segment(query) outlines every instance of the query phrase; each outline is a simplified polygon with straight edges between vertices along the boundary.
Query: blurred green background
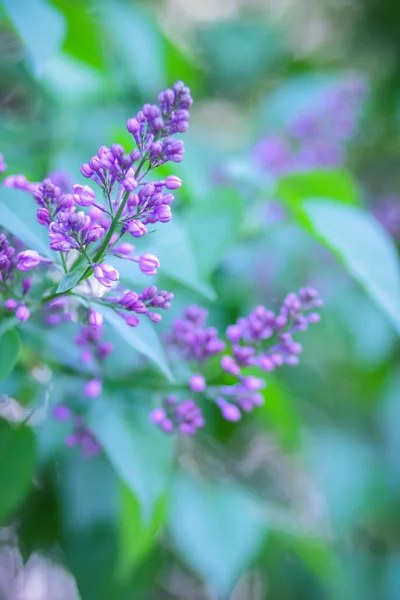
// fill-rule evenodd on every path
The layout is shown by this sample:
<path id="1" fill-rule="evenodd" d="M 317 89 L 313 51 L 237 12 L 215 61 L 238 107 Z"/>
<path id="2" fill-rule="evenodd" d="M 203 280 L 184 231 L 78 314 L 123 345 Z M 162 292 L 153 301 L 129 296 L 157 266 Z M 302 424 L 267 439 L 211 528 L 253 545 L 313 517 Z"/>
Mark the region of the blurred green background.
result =
<path id="1" fill-rule="evenodd" d="M 181 177 L 184 184 L 177 197 L 174 223 L 152 248 L 162 262 L 161 281 L 176 294 L 173 306 L 163 321 L 164 329 L 186 304 L 194 301 L 209 308 L 211 323 L 221 329 L 260 302 L 277 309 L 285 294 L 307 284 L 318 288 L 324 301 L 322 322 L 303 335 L 304 351 L 299 367 L 285 367 L 268 379 L 265 405 L 236 426 L 211 413 L 205 431 L 194 440 L 173 441 L 155 434 L 142 416 L 162 390 L 162 378 L 151 392 L 134 373 L 141 360 L 118 339 L 105 392 L 121 410 L 108 415 L 107 397 L 92 419 L 106 455 L 87 462 L 63 446 L 62 426 L 41 417 L 44 407 L 77 393 L 80 368 L 72 346 L 73 329 L 46 332 L 33 324 L 22 331 L 24 346 L 16 371 L 0 384 L 3 417 L 20 420 L 32 406 L 38 416 L 32 427 L 36 440 L 21 440 L 12 450 L 0 436 L 1 495 L 10 496 L 10 508 L 1 513 L 0 599 L 16 599 L 12 587 L 25 559 L 25 600 L 93 600 L 163 599 L 210 600 L 400 600 L 400 371 L 399 367 L 400 271 L 395 241 L 370 216 L 380 197 L 391 194 L 400 207 L 400 9 L 397 2 L 305 0 L 163 0 L 155 1 L 1 0 L 0 5 L 0 149 L 8 166 L 7 174 L 22 173 L 35 182 L 62 168 L 80 183 L 79 167 L 103 144 L 132 144 L 124 123 L 146 102 L 154 102 L 159 91 L 181 78 L 191 89 L 194 100 L 184 162 L 164 169 Z M 347 145 L 345 161 L 335 169 L 278 177 L 255 168 L 251 150 L 263 135 L 282 135 L 292 120 L 315 106 L 333 86 L 351 73 L 359 73 L 367 88 L 357 128 Z M 53 565 L 62 565 L 76 580 L 79 592 L 70 587 Z M 273 200 L 284 210 L 279 219 L 269 219 L 265 210 Z M 31 485 L 18 492 L 18 478 L 26 471 Z"/>

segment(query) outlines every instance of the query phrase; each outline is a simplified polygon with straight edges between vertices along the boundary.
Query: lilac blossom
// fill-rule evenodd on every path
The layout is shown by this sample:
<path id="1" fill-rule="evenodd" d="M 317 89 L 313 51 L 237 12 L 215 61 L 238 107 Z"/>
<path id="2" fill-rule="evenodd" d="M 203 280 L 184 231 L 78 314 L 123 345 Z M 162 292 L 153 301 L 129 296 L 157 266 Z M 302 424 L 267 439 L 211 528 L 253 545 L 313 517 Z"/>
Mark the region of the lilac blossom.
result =
<path id="1" fill-rule="evenodd" d="M 166 341 L 170 346 L 174 347 L 188 360 L 194 360 L 204 362 L 212 356 L 221 353 L 225 348 L 225 343 L 218 339 L 218 331 L 214 328 L 204 326 L 208 315 L 208 311 L 195 305 L 187 307 L 183 314 L 183 318 L 175 320 L 172 327 L 172 331 L 166 336 Z"/>
<path id="2" fill-rule="evenodd" d="M 365 99 L 367 88 L 366 82 L 359 75 L 351 75 L 323 97 L 309 112 L 301 114 L 289 123 L 282 135 L 272 134 L 261 139 L 252 151 L 252 158 L 258 166 L 276 176 L 282 175 L 286 173 L 324 167 L 336 167 L 344 162 L 346 155 L 346 148 L 349 141 L 356 131 L 362 104 Z"/>
<path id="3" fill-rule="evenodd" d="M 292 293 L 288 294 L 277 314 L 263 306 L 258 306 L 246 317 L 240 318 L 226 329 L 227 344 L 219 340 L 217 330 L 206 327 L 207 311 L 195 305 L 188 307 L 183 314 L 183 318 L 174 321 L 171 332 L 166 336 L 166 341 L 170 348 L 175 348 L 187 361 L 196 361 L 196 366 L 206 362 L 212 355 L 221 353 L 225 349 L 230 351 L 220 357 L 221 374 L 223 379 L 229 376 L 230 382 L 217 385 L 208 383 L 203 374 L 198 372 L 190 376 L 188 386 L 192 392 L 201 394 L 209 399 L 219 408 L 224 419 L 233 422 L 239 421 L 244 413 L 250 412 L 264 403 L 265 373 L 283 365 L 297 365 L 303 346 L 293 339 L 293 335 L 308 328 L 310 324 L 319 322 L 320 316 L 315 310 L 323 304 L 314 288 L 307 287 L 299 290 L 297 294 Z M 177 400 L 172 401 L 168 396 L 161 408 L 155 409 L 150 416 L 151 420 L 166 431 L 176 430 Z M 196 429 L 192 423 L 183 427 L 185 433 L 195 434 Z M 181 403 L 193 402 L 192 408 L 197 407 L 193 400 Z"/>
<path id="4" fill-rule="evenodd" d="M 165 400 L 162 408 L 160 407 L 153 410 L 150 415 L 150 420 L 164 431 L 168 433 L 178 431 L 185 435 L 193 436 L 198 430 L 203 427 L 205 422 L 201 408 L 191 399 L 186 399 L 181 401 L 174 395 L 169 395 Z"/>
<path id="5" fill-rule="evenodd" d="M 127 151 L 120 144 L 104 145 L 81 168 L 82 175 L 100 188 L 100 194 L 90 185 L 73 184 L 66 173 L 52 172 L 41 182 L 29 182 L 24 175 L 11 175 L 5 178 L 4 185 L 31 193 L 37 205 L 37 222 L 48 230 L 50 249 L 60 254 L 58 262 L 66 275 L 77 268 L 80 274 L 76 286 L 93 276 L 107 292 L 98 292 L 98 286 L 89 284 L 86 292 L 88 299 L 110 306 L 123 317 L 130 327 L 139 324 L 139 315 L 144 314 L 156 324 L 161 320 L 161 315 L 149 308 L 168 309 L 173 295 L 165 291 L 147 297 L 149 288 L 137 293 L 137 299 L 133 305 L 125 291 L 119 287 L 119 271 L 106 260 L 108 255 L 135 262 L 140 271 L 149 276 L 155 276 L 161 261 L 151 253 L 134 255 L 134 248 L 122 238 L 127 235 L 137 238 L 147 235 L 150 224 L 168 222 L 172 217 L 171 205 L 174 200 L 173 192 L 182 186 L 181 178 L 171 174 L 164 179 L 153 177 L 151 182 L 146 180 L 147 174 L 168 161 L 181 162 L 185 146 L 174 136 L 187 131 L 192 101 L 189 89 L 180 81 L 171 88 L 163 91 L 158 96 L 159 105 L 147 104 L 127 123 L 127 128 L 133 139 L 134 147 Z M 24 249 L 17 255 L 17 270 L 26 271 L 48 260 L 40 256 L 35 250 Z M 10 270 L 13 248 L 0 248 L 0 271 Z M 49 324 L 59 322 L 60 314 L 52 310 L 49 314 Z M 109 297 L 108 291 L 119 295 Z"/>
<path id="6" fill-rule="evenodd" d="M 4 161 L 4 157 L 2 153 L 0 153 L 0 174 L 6 171 L 7 166 L 6 165 Z"/>

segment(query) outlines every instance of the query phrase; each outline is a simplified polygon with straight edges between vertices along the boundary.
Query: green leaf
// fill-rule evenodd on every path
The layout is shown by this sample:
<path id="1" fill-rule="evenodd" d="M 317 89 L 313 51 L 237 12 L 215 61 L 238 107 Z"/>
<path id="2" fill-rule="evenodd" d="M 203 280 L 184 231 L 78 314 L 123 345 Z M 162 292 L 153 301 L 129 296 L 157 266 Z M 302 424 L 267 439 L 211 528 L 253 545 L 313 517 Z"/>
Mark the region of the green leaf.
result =
<path id="1" fill-rule="evenodd" d="M 265 401 L 264 405 L 257 410 L 256 417 L 265 422 L 267 429 L 271 428 L 282 445 L 288 451 L 292 451 L 299 450 L 301 446 L 301 429 L 302 423 L 300 414 L 294 400 L 291 396 L 289 391 L 273 376 L 269 372 L 267 380 L 267 385 L 263 392 Z"/>
<path id="2" fill-rule="evenodd" d="M 341 170 L 328 170 L 322 169 L 314 171 L 290 174 L 283 177 L 279 180 L 278 187 L 278 196 L 286 201 L 293 208 L 298 207 L 302 201 L 311 198 L 328 198 L 348 204 L 360 204 L 359 192 L 355 182 L 347 171 Z"/>
<path id="3" fill-rule="evenodd" d="M 160 273 L 190 288 L 209 299 L 215 299 L 215 292 L 204 280 L 205 278 L 200 271 L 201 256 L 199 254 L 195 255 L 191 242 L 191 237 L 184 225 L 175 216 L 174 219 L 157 230 L 155 237 L 150 240 L 150 244 L 149 251 L 153 252 L 159 259 L 161 264 Z"/>
<path id="4" fill-rule="evenodd" d="M 19 324 L 20 324 L 20 322 L 16 317 L 12 316 L 8 316 L 5 318 L 1 319 L 0 324 L 0 335 Z"/>
<path id="5" fill-rule="evenodd" d="M 23 41 L 27 49 L 32 60 L 34 73 L 38 77 L 42 75 L 48 61 L 53 56 L 57 53 L 63 41 L 65 34 L 65 23 L 62 14 L 54 7 L 42 0 L 19 0 L 16 2 L 13 0 L 3 0 L 3 5 L 14 27 Z"/>
<path id="6" fill-rule="evenodd" d="M 141 317 L 140 324 L 136 328 L 131 327 L 111 308 L 98 304 L 97 309 L 112 326 L 117 333 L 133 348 L 153 361 L 171 382 L 173 380 L 173 376 L 170 370 L 167 359 L 159 338 L 153 326 L 145 315 Z"/>
<path id="7" fill-rule="evenodd" d="M 21 347 L 20 337 L 18 333 L 15 329 L 9 329 L 0 336 L 0 346 L 1 350 L 0 355 L 0 381 L 4 380 L 12 371 L 18 359 L 20 353 Z"/>
<path id="8" fill-rule="evenodd" d="M 82 265 L 74 269 L 65 275 L 60 282 L 57 288 L 57 293 L 62 293 L 67 291 L 75 287 L 85 272 L 88 267 L 87 263 L 86 265 Z"/>
<path id="9" fill-rule="evenodd" d="M 241 575 L 250 565 L 260 550 L 267 534 L 267 529 L 265 519 L 255 498 L 244 489 L 230 483 L 221 483 L 208 486 L 195 480 L 182 476 L 175 482 L 171 499 L 170 527 L 174 542 L 182 559 L 195 571 L 220 595 L 227 595 Z"/>
<path id="10" fill-rule="evenodd" d="M 142 517 L 145 521 L 149 521 L 157 502 L 166 489 L 168 482 L 171 468 L 173 451 L 172 438 L 165 435 L 150 423 L 149 418 L 136 415 L 128 417 L 114 402 L 106 401 L 98 401 L 93 405 L 89 419 L 90 425 L 117 473 L 138 499 Z"/>
<path id="11" fill-rule="evenodd" d="M 166 85 L 165 76 L 166 70 L 165 49 L 162 37 L 153 18 L 136 5 L 117 2 L 113 4 L 112 12 L 106 5 L 103 15 L 106 29 L 122 60 L 125 64 L 125 75 L 127 71 L 139 89 L 144 96 L 155 96 Z"/>
<path id="12" fill-rule="evenodd" d="M 54 259 L 55 255 L 49 247 L 48 234 L 47 228 L 42 226 L 37 222 L 36 215 L 36 205 L 31 195 L 16 189 L 0 187 L 0 219 L 1 225 L 14 235 L 23 241 L 30 249 L 34 249 L 43 255 Z"/>
<path id="13" fill-rule="evenodd" d="M 82 5 L 68 0 L 52 0 L 52 4 L 56 6 L 61 11 L 67 22 L 68 28 L 66 37 L 63 46 L 64 51 L 83 62 L 96 68 L 101 69 L 104 63 L 103 56 L 104 47 L 102 43 L 102 31 L 96 20 L 94 11 L 82 9 Z"/>
<path id="14" fill-rule="evenodd" d="M 119 577 L 124 578 L 129 576 L 134 568 L 145 556 L 149 552 L 156 542 L 158 535 L 166 517 L 166 496 L 162 495 L 157 502 L 153 513 L 150 522 L 144 522 L 142 516 L 139 501 L 129 488 L 125 485 L 121 485 L 121 502 L 119 536 L 120 544 L 118 571 Z"/>
<path id="15" fill-rule="evenodd" d="M 233 189 L 220 187 L 206 200 L 197 202 L 187 213 L 185 220 L 201 273 L 207 279 L 223 258 L 227 250 L 236 240 L 238 236 L 243 217 L 243 202 L 237 191 Z"/>
<path id="16" fill-rule="evenodd" d="M 35 437 L 31 429 L 26 426 L 13 426 L 8 422 L 0 418 L 0 487 L 1 491 L 0 498 L 0 522 L 3 522 L 17 507 L 24 498 L 30 487 L 35 467 L 36 451 L 36 444 Z"/>
<path id="17" fill-rule="evenodd" d="M 302 203 L 303 212 L 314 234 L 327 246 L 337 253 L 352 276 L 362 284 L 372 299 L 386 314 L 400 334 L 400 265 L 396 249 L 392 240 L 383 228 L 368 212 L 360 208 L 336 203 L 328 200 L 318 199 L 310 199 Z"/>

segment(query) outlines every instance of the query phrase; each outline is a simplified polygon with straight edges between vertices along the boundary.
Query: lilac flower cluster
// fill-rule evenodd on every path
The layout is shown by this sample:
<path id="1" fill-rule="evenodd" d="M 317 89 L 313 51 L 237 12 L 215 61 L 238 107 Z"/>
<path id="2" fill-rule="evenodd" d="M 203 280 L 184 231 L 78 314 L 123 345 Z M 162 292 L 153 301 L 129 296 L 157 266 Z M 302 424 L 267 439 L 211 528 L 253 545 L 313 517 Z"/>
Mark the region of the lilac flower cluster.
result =
<path id="1" fill-rule="evenodd" d="M 58 421 L 71 421 L 73 430 L 65 439 L 65 445 L 68 447 L 73 447 L 80 446 L 82 458 L 90 458 L 98 454 L 101 450 L 101 446 L 97 441 L 93 433 L 85 424 L 84 418 L 80 415 L 74 414 L 66 404 L 58 404 L 53 411 L 53 417 Z"/>
<path id="2" fill-rule="evenodd" d="M 207 310 L 195 305 L 191 305 L 184 311 L 182 319 L 175 320 L 173 324 L 172 330 L 166 337 L 166 342 L 171 346 L 175 346 L 186 360 L 193 360 L 204 362 L 212 356 L 221 353 L 225 348 L 225 343 L 218 339 L 218 331 L 214 328 L 204 326 L 206 322 L 208 314 Z"/>
<path id="3" fill-rule="evenodd" d="M 320 322 L 320 315 L 314 310 L 322 304 L 317 292 L 312 287 L 303 288 L 296 294 L 292 293 L 287 296 L 277 314 L 261 306 L 256 307 L 247 317 L 238 319 L 236 323 L 229 326 L 226 331 L 227 344 L 218 339 L 216 330 L 204 327 L 208 312 L 197 306 L 191 306 L 183 313 L 183 318 L 175 321 L 171 332 L 165 337 L 168 344 L 179 351 L 186 360 L 204 363 L 213 355 L 219 354 L 229 347 L 230 352 L 222 355 L 220 362 L 221 371 L 231 378 L 231 384 L 209 385 L 201 372 L 190 376 L 189 385 L 192 392 L 204 394 L 218 406 L 224 419 L 231 421 L 240 421 L 243 412 L 249 412 L 264 403 L 262 391 L 266 384 L 263 374 L 283 365 L 297 365 L 303 347 L 293 339 L 293 335 L 308 328 L 309 324 Z M 178 430 L 186 434 L 193 435 L 197 428 L 205 424 L 199 408 L 193 400 L 186 400 L 179 405 L 174 395 L 172 402 L 168 396 L 162 407 L 154 409 L 151 415 L 151 420 L 167 432 Z M 249 368 L 257 369 L 261 376 L 248 374 Z M 182 416 L 186 415 L 186 406 L 189 416 L 182 422 Z"/>
<path id="4" fill-rule="evenodd" d="M 150 286 L 139 293 L 119 287 L 119 273 L 116 267 L 105 259 L 109 256 L 136 263 L 141 272 L 149 276 L 155 276 L 160 265 L 158 258 L 151 253 L 135 254 L 135 247 L 122 239 L 127 235 L 136 239 L 147 235 L 149 224 L 168 222 L 172 218 L 171 205 L 174 200 L 173 192 L 183 184 L 178 177 L 171 175 L 162 180 L 144 181 L 147 174 L 168 161 L 179 162 L 183 159 L 184 143 L 173 136 L 187 131 L 192 101 L 189 89 L 181 81 L 159 94 L 158 105 L 145 104 L 135 117 L 128 120 L 127 128 L 137 146 L 127 153 L 121 145 L 101 146 L 96 155 L 81 167 L 81 174 L 101 188 L 100 197 L 90 185 L 73 184 L 64 173 L 56 172 L 40 183 L 28 182 L 24 175 L 11 175 L 5 178 L 3 185 L 31 192 L 38 206 L 37 221 L 48 229 L 50 249 L 60 254 L 60 266 L 66 275 L 77 270 L 76 287 L 88 279 L 89 284 L 85 293 L 88 299 L 108 306 L 121 315 L 130 326 L 138 325 L 140 316 L 145 315 L 155 323 L 161 321 L 161 315 L 152 309 L 169 309 L 173 294 Z M 27 250 L 23 256 L 19 255 L 19 269 L 28 270 L 43 262 L 52 263 L 33 250 Z M 100 283 L 104 291 L 90 283 Z M 112 291 L 112 297 L 107 295 L 106 291 Z M 57 297 L 57 291 L 51 295 Z"/>
<path id="5" fill-rule="evenodd" d="M 174 431 L 178 431 L 186 435 L 194 435 L 198 430 L 204 426 L 205 422 L 201 408 L 191 399 L 186 399 L 182 401 L 178 400 L 177 396 L 170 395 L 164 400 L 163 407 L 155 408 L 151 413 L 150 417 L 152 422 L 159 426 L 165 432 L 170 433 Z"/>
<path id="6" fill-rule="evenodd" d="M 298 171 L 321 167 L 334 167 L 340 165 L 345 160 L 346 146 L 356 130 L 361 106 L 365 98 L 367 87 L 366 83 L 360 75 L 352 75 L 330 92 L 310 111 L 301 115 L 292 121 L 283 135 L 270 135 L 260 140 L 253 151 L 253 159 L 260 167 L 277 176 L 294 171 Z"/>
<path id="7" fill-rule="evenodd" d="M 2 153 L 0 153 L 0 174 L 4 173 L 6 170 L 6 165 L 4 161 L 4 157 Z"/>
<path id="8" fill-rule="evenodd" d="M 32 286 L 32 278 L 28 276 L 21 276 L 21 274 L 38 266 L 42 263 L 50 263 L 51 261 L 41 256 L 34 250 L 17 251 L 23 249 L 23 244 L 17 239 L 7 235 L 0 230 L 0 293 L 5 297 L 4 306 L 6 310 L 14 312 L 17 319 L 23 322 L 29 319 L 30 315 L 30 311 L 26 304 L 27 300 L 27 296 Z"/>

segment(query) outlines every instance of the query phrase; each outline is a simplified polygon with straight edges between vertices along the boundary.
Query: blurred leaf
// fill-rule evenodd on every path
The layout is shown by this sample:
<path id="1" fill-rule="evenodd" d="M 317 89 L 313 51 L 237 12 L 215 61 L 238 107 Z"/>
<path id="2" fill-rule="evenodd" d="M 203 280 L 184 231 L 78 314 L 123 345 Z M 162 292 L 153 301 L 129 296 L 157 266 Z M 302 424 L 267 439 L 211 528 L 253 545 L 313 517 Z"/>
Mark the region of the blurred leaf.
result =
<path id="1" fill-rule="evenodd" d="M 166 498 L 163 494 L 157 502 L 150 522 L 143 522 L 143 519 L 139 501 L 127 486 L 123 485 L 121 488 L 121 504 L 119 533 L 120 539 L 120 545 L 118 575 L 122 578 L 126 577 L 131 574 L 134 568 L 152 548 L 156 542 L 158 534 L 166 518 Z"/>
<path id="2" fill-rule="evenodd" d="M 209 72 L 214 84 L 217 88 L 227 90 L 231 93 L 240 92 L 248 94 L 248 87 L 256 82 L 259 77 L 267 73 L 271 76 L 271 69 L 283 55 L 282 40 L 279 32 L 266 22 L 261 23 L 253 21 L 224 21 L 201 27 L 198 33 L 200 47 Z"/>
<path id="3" fill-rule="evenodd" d="M 63 41 L 65 34 L 65 22 L 61 12 L 43 0 L 3 0 L 3 4 L 14 27 L 22 39 L 29 53 L 33 63 L 34 74 L 39 77 L 43 74 L 48 60 L 57 53 Z"/>
<path id="4" fill-rule="evenodd" d="M 2 318 L 0 321 L 0 335 L 19 324 L 20 322 L 16 317 L 10 316 L 5 317 L 7 318 Z"/>
<path id="5" fill-rule="evenodd" d="M 381 225 L 367 212 L 357 207 L 344 205 L 330 201 L 316 198 L 305 201 L 302 205 L 304 213 L 313 231 L 322 242 L 337 253 L 343 261 L 350 274 L 361 283 L 374 301 L 387 315 L 400 334 L 400 271 L 398 255 L 393 242 Z"/>
<path id="6" fill-rule="evenodd" d="M 113 309 L 99 304 L 96 308 L 112 326 L 117 333 L 133 348 L 154 362 L 171 382 L 173 377 L 169 367 L 165 353 L 158 336 L 153 326 L 145 316 L 142 317 L 138 326 L 134 328 L 129 326 Z"/>
<path id="7" fill-rule="evenodd" d="M 161 265 L 160 272 L 164 275 L 186 286 L 209 299 L 215 299 L 215 291 L 204 280 L 206 274 L 199 268 L 202 263 L 202 258 L 199 253 L 195 254 L 193 249 L 192 240 L 192 235 L 175 216 L 174 219 L 168 223 L 157 229 L 156 235 L 149 242 L 151 251 L 159 258 Z"/>
<path id="8" fill-rule="evenodd" d="M 51 3 L 56 6 L 62 13 L 66 19 L 68 28 L 66 37 L 62 48 L 71 55 L 80 60 L 98 69 L 103 66 L 103 57 L 102 30 L 96 20 L 94 11 L 87 8 L 80 3 L 72 2 L 68 0 L 51 0 Z"/>
<path id="9" fill-rule="evenodd" d="M 114 402 L 99 401 L 93 405 L 90 416 L 90 424 L 114 468 L 125 483 L 138 499 L 143 520 L 148 522 L 160 497 L 165 491 L 169 478 L 172 460 L 172 439 L 165 435 L 150 423 L 149 419 L 136 415 L 128 417 Z"/>
<path id="10" fill-rule="evenodd" d="M 245 490 L 233 484 L 221 483 L 208 486 L 190 478 L 181 476 L 174 484 L 171 502 L 170 529 L 176 546 L 182 559 L 188 564 L 219 594 L 226 596 L 241 575 L 250 565 L 259 551 L 267 534 L 266 522 L 255 499 Z"/>
<path id="11" fill-rule="evenodd" d="M 372 446 L 360 439 L 338 430 L 325 430 L 313 433 L 311 439 L 310 454 L 312 465 L 312 471 L 317 484 L 323 491 L 329 511 L 329 515 L 336 527 L 351 527 L 360 514 L 365 512 L 369 499 L 369 495 L 373 493 L 374 475 L 378 466 L 377 457 Z"/>
<path id="12" fill-rule="evenodd" d="M 12 371 L 18 359 L 21 348 L 21 343 L 19 333 L 14 329 L 10 329 L 1 335 L 0 336 L 0 346 L 1 350 L 0 355 L 0 381 L 4 380 Z"/>
<path id="13" fill-rule="evenodd" d="M 156 21 L 136 4 L 131 4 L 120 2 L 114 2 L 111 11 L 106 3 L 103 15 L 105 27 L 110 36 L 110 40 L 116 47 L 125 66 L 125 77 L 128 72 L 133 81 L 144 96 L 154 97 L 166 85 L 165 76 L 166 68 L 165 49 L 162 37 L 156 25 Z"/>
<path id="14" fill-rule="evenodd" d="M 347 171 L 341 170 L 328 170 L 323 169 L 314 171 L 290 174 L 283 177 L 279 180 L 278 188 L 277 192 L 279 197 L 288 202 L 291 207 L 297 209 L 300 205 L 301 201 L 311 198 L 328 198 L 348 204 L 359 204 L 360 202 L 358 189 L 355 182 Z"/>
<path id="15" fill-rule="evenodd" d="M 61 280 L 57 288 L 57 293 L 62 293 L 67 291 L 71 289 L 76 286 L 80 279 L 87 269 L 89 265 L 85 264 L 87 265 L 82 265 L 74 269 L 65 275 Z"/>
<path id="16" fill-rule="evenodd" d="M 204 277 L 208 278 L 223 258 L 227 250 L 236 240 L 238 236 L 243 217 L 243 203 L 241 197 L 235 189 L 219 187 L 207 200 L 197 202 L 194 206 L 189 209 L 185 216 L 185 220 L 198 262 L 200 270 Z"/>
<path id="17" fill-rule="evenodd" d="M 302 423 L 301 416 L 293 398 L 291 396 L 289 391 L 273 376 L 269 372 L 266 387 L 263 391 L 265 402 L 263 406 L 258 409 L 256 413 L 258 418 L 266 423 L 267 429 L 271 428 L 274 432 L 284 448 L 288 451 L 294 451 L 300 449 L 301 443 L 301 435 Z"/>
<path id="18" fill-rule="evenodd" d="M 103 81 L 98 71 L 88 65 L 77 60 L 63 53 L 60 53 L 49 61 L 43 80 L 44 85 L 60 104 L 64 104 L 69 110 L 72 102 L 78 104 L 89 97 L 90 99 L 99 95 L 102 89 Z M 66 112 L 62 117 L 62 130 L 60 133 L 63 140 L 66 136 L 65 125 L 64 118 L 68 124 L 71 120 L 76 128 L 74 117 L 77 115 Z M 75 153 L 73 164 L 74 170 L 78 161 Z M 52 126 L 56 128 L 60 124 L 56 123 Z M 74 135 L 74 128 L 72 132 Z"/>
<path id="19" fill-rule="evenodd" d="M 48 230 L 37 222 L 36 215 L 36 205 L 31 195 L 21 191 L 9 188 L 0 187 L 0 217 L 1 225 L 25 243 L 30 249 L 34 249 L 44 256 L 54 259 L 55 255 L 50 249 L 48 239 Z"/>
<path id="20" fill-rule="evenodd" d="M 1 491 L 0 498 L 0 522 L 4 521 L 20 503 L 24 498 L 30 487 L 35 468 L 36 448 L 36 443 L 34 434 L 29 427 L 21 425 L 15 426 L 0 418 L 0 487 Z"/>

